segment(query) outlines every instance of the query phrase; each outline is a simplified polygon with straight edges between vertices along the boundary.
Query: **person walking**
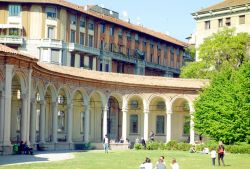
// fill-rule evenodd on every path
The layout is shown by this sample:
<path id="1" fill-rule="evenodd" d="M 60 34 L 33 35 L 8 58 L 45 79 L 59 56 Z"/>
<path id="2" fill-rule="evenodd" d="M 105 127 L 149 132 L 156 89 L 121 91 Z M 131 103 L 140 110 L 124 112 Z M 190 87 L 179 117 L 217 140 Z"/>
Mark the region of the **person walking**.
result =
<path id="1" fill-rule="evenodd" d="M 225 166 L 224 162 L 224 158 L 225 150 L 224 146 L 222 142 L 220 142 L 218 148 L 218 164 L 220 167 L 220 161 L 222 161 L 223 166 Z"/>
<path id="2" fill-rule="evenodd" d="M 215 167 L 216 154 L 217 154 L 214 148 L 212 148 L 210 154 L 211 155 L 212 163 L 213 167 Z"/>
<path id="3" fill-rule="evenodd" d="M 154 139 L 155 135 L 153 131 L 151 131 L 150 134 L 150 140 L 153 141 L 154 141 Z"/>
<path id="4" fill-rule="evenodd" d="M 106 134 L 103 140 L 103 144 L 105 153 L 108 153 L 109 145 L 109 140 L 107 135 Z"/>

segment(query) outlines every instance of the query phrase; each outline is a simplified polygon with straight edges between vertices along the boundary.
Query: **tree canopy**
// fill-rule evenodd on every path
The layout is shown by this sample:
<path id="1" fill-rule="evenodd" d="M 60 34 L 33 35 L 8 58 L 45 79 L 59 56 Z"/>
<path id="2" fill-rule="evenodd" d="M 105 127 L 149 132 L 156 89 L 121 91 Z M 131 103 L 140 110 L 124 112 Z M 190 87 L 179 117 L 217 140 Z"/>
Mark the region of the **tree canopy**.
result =
<path id="1" fill-rule="evenodd" d="M 229 66 L 224 65 L 222 68 L 223 70 L 216 75 L 211 82 L 210 86 L 203 90 L 198 98 L 195 102 L 195 112 L 194 116 L 195 126 L 196 131 L 201 134 L 206 135 L 215 139 L 218 141 L 220 140 L 225 143 L 230 144 L 236 142 L 248 141 L 249 143 L 250 137 L 250 62 L 246 62 L 237 70 L 236 70 Z"/>
<path id="2" fill-rule="evenodd" d="M 200 46 L 199 51 L 199 57 L 200 61 L 188 64 L 182 68 L 181 73 L 181 77 L 186 78 L 212 78 L 214 74 L 216 74 L 224 64 L 233 68 L 236 69 L 244 63 L 247 59 L 247 52 L 246 47 L 248 42 L 250 42 L 250 35 L 246 33 L 240 33 L 236 34 L 234 29 L 225 29 L 211 36 L 204 40 L 204 43 Z"/>

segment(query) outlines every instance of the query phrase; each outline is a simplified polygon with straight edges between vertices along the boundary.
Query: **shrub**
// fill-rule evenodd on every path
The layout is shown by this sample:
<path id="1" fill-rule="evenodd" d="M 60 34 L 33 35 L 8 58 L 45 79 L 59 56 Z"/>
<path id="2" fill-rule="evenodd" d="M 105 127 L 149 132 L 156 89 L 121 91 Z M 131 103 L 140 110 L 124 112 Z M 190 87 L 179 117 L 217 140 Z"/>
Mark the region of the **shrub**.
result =
<path id="1" fill-rule="evenodd" d="M 146 148 L 148 150 L 158 150 L 159 148 L 159 144 L 160 146 L 159 142 L 155 141 L 149 141 L 148 143 L 147 141 Z"/>
<path id="2" fill-rule="evenodd" d="M 166 145 L 166 149 L 169 150 L 177 150 L 177 145 L 178 147 L 177 143 L 178 145 L 177 141 L 173 140 L 171 141 L 169 141 Z"/>
<path id="3" fill-rule="evenodd" d="M 177 145 L 177 149 L 180 150 L 185 151 L 189 151 L 192 145 L 188 143 L 178 143 Z"/>
<path id="4" fill-rule="evenodd" d="M 143 146 L 141 144 L 137 143 L 135 145 L 134 143 L 134 148 L 135 150 L 139 150 L 143 149 Z"/>
<path id="5" fill-rule="evenodd" d="M 250 154 L 250 145 L 248 144 L 241 144 L 239 145 L 225 145 L 225 148 L 226 152 L 234 153 L 249 154 Z"/>

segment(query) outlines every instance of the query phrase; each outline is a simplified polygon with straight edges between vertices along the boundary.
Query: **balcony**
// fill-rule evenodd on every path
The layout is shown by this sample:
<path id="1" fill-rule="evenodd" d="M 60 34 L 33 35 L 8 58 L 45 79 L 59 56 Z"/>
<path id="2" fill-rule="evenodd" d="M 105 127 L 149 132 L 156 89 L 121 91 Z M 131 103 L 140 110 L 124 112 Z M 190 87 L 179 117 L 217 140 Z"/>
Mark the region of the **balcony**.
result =
<path id="1" fill-rule="evenodd" d="M 102 53 L 103 55 L 111 57 L 112 59 L 125 62 L 135 64 L 137 63 L 137 58 L 131 57 L 133 56 L 128 56 L 118 53 L 116 53 L 108 51 L 102 51 Z"/>
<path id="2" fill-rule="evenodd" d="M 7 35 L 5 36 L 0 36 L 0 43 L 3 44 L 7 44 L 18 45 L 22 45 L 23 43 L 23 37 L 19 36 L 11 36 Z"/>
<path id="3" fill-rule="evenodd" d="M 65 46 L 64 45 L 63 41 L 59 40 L 51 39 L 41 39 L 40 42 L 40 46 L 38 47 L 45 48 L 54 48 L 61 49 Z"/>
<path id="4" fill-rule="evenodd" d="M 145 68 L 146 67 L 154 69 L 157 69 L 163 71 L 168 71 L 178 74 L 180 74 L 180 70 L 176 68 L 172 68 L 170 67 L 157 64 L 149 62 L 146 62 L 145 64 Z"/>
<path id="5" fill-rule="evenodd" d="M 96 48 L 86 46 L 79 44 L 73 43 L 69 43 L 69 46 L 68 47 L 70 52 L 74 51 L 81 52 L 88 54 L 95 55 L 95 56 L 99 56 L 100 54 L 100 50 Z"/>

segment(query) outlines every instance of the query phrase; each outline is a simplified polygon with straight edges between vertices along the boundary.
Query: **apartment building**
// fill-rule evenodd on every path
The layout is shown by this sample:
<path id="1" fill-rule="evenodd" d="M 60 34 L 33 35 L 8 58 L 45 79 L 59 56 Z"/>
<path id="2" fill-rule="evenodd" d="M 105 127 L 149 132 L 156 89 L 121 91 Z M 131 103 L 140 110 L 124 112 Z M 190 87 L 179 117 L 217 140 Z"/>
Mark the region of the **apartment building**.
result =
<path id="1" fill-rule="evenodd" d="M 237 33 L 241 32 L 245 32 L 250 33 L 250 0 L 223 0 L 225 1 L 219 3 L 200 10 L 194 13 L 192 13 L 193 16 L 196 21 L 196 30 L 192 38 L 192 42 L 195 42 L 196 49 L 197 48 L 203 43 L 204 39 L 205 39 L 210 36 L 214 33 L 216 33 L 226 27 L 231 28 L 235 28 L 236 32 Z"/>
<path id="2" fill-rule="evenodd" d="M 141 26 L 136 25 L 123 21 L 119 19 L 119 13 L 97 6 L 81 6 L 73 4 L 63 0 L 53 0 L 49 1 L 45 0 L 0 0 L 0 43 L 11 47 L 36 57 L 42 62 L 51 63 L 59 65 L 69 66 L 99 71 L 112 72 L 131 74 L 159 76 L 178 77 L 180 73 L 180 68 L 184 63 L 186 56 L 184 52 L 185 43 L 164 34 L 153 31 Z"/>

